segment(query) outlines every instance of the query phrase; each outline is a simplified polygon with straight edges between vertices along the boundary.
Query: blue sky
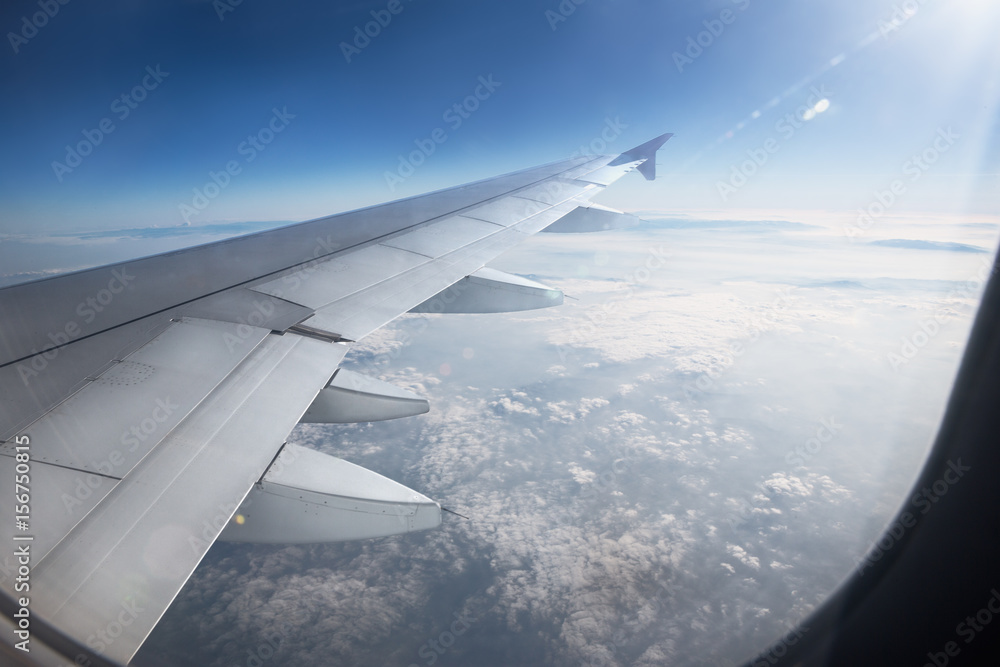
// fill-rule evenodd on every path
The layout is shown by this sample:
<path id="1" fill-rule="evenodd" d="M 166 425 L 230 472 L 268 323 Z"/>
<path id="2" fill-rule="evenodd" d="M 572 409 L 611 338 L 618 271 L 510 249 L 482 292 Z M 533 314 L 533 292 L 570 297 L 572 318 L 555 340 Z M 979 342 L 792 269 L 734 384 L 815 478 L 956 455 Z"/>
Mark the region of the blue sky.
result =
<path id="1" fill-rule="evenodd" d="M 906 159 L 929 148 L 943 128 L 958 136 L 898 203 L 897 210 L 984 214 L 996 212 L 998 159 L 997 108 L 1000 55 L 989 41 L 1000 29 L 1000 9 L 985 0 L 912 1 L 916 13 L 902 15 L 903 4 L 885 0 L 832 3 L 751 0 L 662 3 L 624 1 L 471 3 L 410 0 L 345 3 L 229 1 L 67 3 L 51 17 L 38 18 L 46 2 L 8 2 L 0 16 L 5 37 L 0 62 L 5 159 L 0 164 L 0 232 L 28 234 L 254 220 L 299 220 L 368 205 L 559 159 L 600 137 L 610 122 L 621 129 L 606 151 L 619 152 L 667 130 L 677 133 L 660 157 L 662 181 L 649 188 L 637 178 L 622 183 L 608 202 L 621 207 L 695 212 L 710 209 L 808 209 L 853 212 L 902 175 Z M 386 174 L 439 127 L 447 136 L 404 182 L 388 186 Z M 457 128 L 443 114 L 475 92 L 481 77 L 498 83 Z M 184 216 L 183 207 L 232 160 L 237 167 L 204 209 Z M 774 144 L 778 146 L 731 197 L 719 189 L 749 157 Z M 829 99 L 827 110 L 791 131 L 780 122 L 819 96 Z M 390 19 L 348 62 L 344 48 L 374 17 Z M 271 123 L 277 109 L 285 125 L 261 151 L 242 143 Z M 101 140 L 74 168 L 66 148 Z"/>
<path id="2" fill-rule="evenodd" d="M 949 241 L 995 248 L 999 161 L 1000 5 L 993 0 L 788 0 L 457 2 L 419 0 L 325 3 L 299 0 L 7 1 L 0 11 L 0 128 L 0 279 L 137 255 L 277 224 L 365 206 L 560 159 L 592 143 L 618 153 L 664 132 L 676 133 L 660 155 L 657 183 L 630 174 L 601 197 L 604 204 L 647 212 L 656 225 L 588 238 L 535 237 L 496 267 L 548 281 L 575 297 L 562 308 L 483 320 L 438 318 L 426 336 L 414 335 L 418 320 L 404 317 L 352 349 L 357 368 L 429 396 L 435 409 L 425 418 L 372 427 L 301 428 L 295 437 L 378 471 L 478 516 L 408 540 L 325 547 L 216 547 L 145 650 L 170 652 L 176 663 L 240 664 L 268 618 L 291 618 L 296 626 L 278 663 L 312 664 L 331 654 L 353 664 L 409 664 L 457 611 L 485 600 L 492 610 L 447 658 L 523 664 L 547 650 L 565 664 L 589 662 L 626 627 L 625 653 L 743 657 L 768 642 L 830 590 L 878 535 L 923 460 L 918 443 L 929 443 L 976 303 L 960 289 L 985 266 L 987 254 L 947 251 Z M 841 439 L 802 469 L 790 469 L 785 456 L 831 415 L 846 425 Z M 885 362 L 928 318 L 945 313 L 950 325 L 901 371 Z M 672 263 L 632 298 L 620 298 L 654 242 L 672 248 Z M 889 213 L 855 246 L 841 234 L 898 181 Z M 588 505 L 581 493 L 625 455 L 635 466 Z M 753 506 L 745 531 L 717 530 L 764 483 L 777 491 Z M 385 176 L 433 136 L 434 152 L 392 188 Z M 677 587 L 656 614 L 639 613 L 669 571 Z M 393 17 L 347 59 L 343 46 L 375 19 Z M 770 317 L 777 288 L 797 292 L 793 305 Z M 477 108 L 457 122 L 448 110 L 469 100 Z M 711 391 L 687 396 L 684 388 L 707 377 Z M 66 152 L 95 142 L 77 164 Z M 182 212 L 214 188 L 202 211 Z M 708 218 L 748 221 L 737 225 L 701 225 Z"/>

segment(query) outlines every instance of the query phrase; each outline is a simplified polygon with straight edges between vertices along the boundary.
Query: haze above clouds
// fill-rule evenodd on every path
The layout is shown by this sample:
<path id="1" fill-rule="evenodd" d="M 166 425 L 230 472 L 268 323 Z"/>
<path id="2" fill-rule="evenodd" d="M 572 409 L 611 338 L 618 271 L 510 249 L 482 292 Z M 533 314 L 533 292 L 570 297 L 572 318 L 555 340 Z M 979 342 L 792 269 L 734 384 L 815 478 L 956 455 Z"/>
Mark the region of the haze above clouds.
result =
<path id="1" fill-rule="evenodd" d="M 301 547 L 215 545 L 139 656 L 222 665 L 245 664 L 263 629 L 284 628 L 274 664 L 432 664 L 512 664 L 704 665 L 738 663 L 777 638 L 821 602 L 863 557 L 903 500 L 931 442 L 977 302 L 976 285 L 985 262 L 979 254 L 853 244 L 834 228 L 733 221 L 733 225 L 646 225 L 630 232 L 538 236 L 493 264 L 556 286 L 577 297 L 559 308 L 495 316 L 407 316 L 354 346 L 347 365 L 428 396 L 431 414 L 397 422 L 342 427 L 300 426 L 290 439 L 376 470 L 433 497 L 472 519 L 447 516 L 439 531 L 351 544 Z M 945 322 L 917 354 L 895 370 L 888 356 L 935 314 Z M 448 630 L 456 614 L 477 619 L 445 650 L 436 653 L 427 643 Z M 672 255 L 662 267 L 643 273 L 651 248 Z M 994 231 L 974 227 L 963 241 L 986 243 Z"/>

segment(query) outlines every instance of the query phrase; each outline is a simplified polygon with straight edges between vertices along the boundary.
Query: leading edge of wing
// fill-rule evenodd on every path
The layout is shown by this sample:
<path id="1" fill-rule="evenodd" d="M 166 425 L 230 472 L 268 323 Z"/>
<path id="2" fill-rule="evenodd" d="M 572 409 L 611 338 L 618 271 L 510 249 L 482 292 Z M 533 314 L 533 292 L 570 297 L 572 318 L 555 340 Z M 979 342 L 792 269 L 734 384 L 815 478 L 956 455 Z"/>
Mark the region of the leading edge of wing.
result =
<path id="1" fill-rule="evenodd" d="M 140 464 L 33 570 L 41 590 L 37 603 L 40 615 L 77 638 L 89 637 L 123 605 L 144 606 L 141 618 L 125 637 L 99 649 L 113 659 L 129 660 L 218 534 L 201 535 L 194 550 L 190 536 L 200 527 L 200 505 L 235 507 L 282 438 L 293 426 L 346 350 L 342 344 L 302 339 L 297 336 L 270 336 L 270 325 L 261 329 L 269 344 L 254 353 L 267 368 L 252 373 L 249 367 L 231 377 Z M 570 179 L 572 185 L 590 194 L 637 167 L 649 180 L 655 172 L 655 151 L 670 137 L 668 133 L 616 156 L 578 157 L 408 199 L 142 259 L 0 289 L 0 371 L 13 369 L 10 351 L 26 342 L 45 345 L 49 323 L 73 322 L 74 307 L 81 295 L 98 288 L 112 297 L 103 312 L 113 313 L 90 331 L 60 327 L 61 347 L 150 316 L 168 318 L 167 311 L 275 275 L 375 242 L 472 209 L 484 217 L 511 213 L 496 206 L 508 197 L 558 218 L 574 208 L 573 193 L 557 196 L 532 186 Z M 487 259 L 500 237 L 524 237 L 552 223 L 548 217 L 534 213 L 529 223 L 492 221 L 498 228 L 491 241 L 467 242 L 450 253 L 475 251 Z M 242 467 L 217 457 L 260 435 L 258 421 L 269 414 L 274 431 Z M 149 544 L 173 541 L 179 534 L 184 548 L 172 560 L 174 567 L 148 555 Z M 393 311 L 372 319 L 375 327 L 401 311 L 386 298 L 378 302 Z M 0 373 L 0 395 L 17 389 L 10 373 Z M 304 394 L 291 401 L 287 388 L 299 386 Z M 113 584 L 127 573 L 128 591 Z M 446 282 L 461 278 L 460 272 L 440 278 Z M 414 294 L 401 308 L 426 297 Z M 483 265 L 478 256 L 469 258 L 469 266 Z M 20 340 L 25 331 L 42 340 Z M 39 321 L 32 317 L 47 312 L 55 314 Z M 308 388 L 296 379 L 309 375 Z M 323 309 L 318 305 L 304 307 L 304 311 Z"/>

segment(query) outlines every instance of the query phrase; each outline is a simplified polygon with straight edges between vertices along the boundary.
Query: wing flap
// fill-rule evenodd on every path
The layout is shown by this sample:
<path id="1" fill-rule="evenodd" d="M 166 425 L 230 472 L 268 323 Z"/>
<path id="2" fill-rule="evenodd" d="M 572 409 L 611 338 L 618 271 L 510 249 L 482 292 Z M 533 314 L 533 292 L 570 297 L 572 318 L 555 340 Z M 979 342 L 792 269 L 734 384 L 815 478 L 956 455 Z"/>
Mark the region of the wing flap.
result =
<path id="1" fill-rule="evenodd" d="M 151 317 L 56 348 L 49 349 L 26 360 L 0 367 L 0 440 L 8 440 L 47 411 L 83 387 L 110 367 L 116 359 L 123 358 L 143 345 L 170 326 L 169 320 L 154 321 Z M 0 324 L 7 325 L 1 317 Z M 4 295 L 0 291 L 0 303 Z"/>
<path id="2" fill-rule="evenodd" d="M 0 438 L 8 439 L 29 424 L 41 456 L 32 473 L 51 469 L 52 496 L 80 473 L 97 480 L 78 517 L 53 519 L 52 539 L 38 541 L 32 573 L 33 612 L 88 646 L 120 662 L 130 659 L 337 367 L 347 348 L 340 340 L 356 340 L 454 285 L 506 250 L 580 206 L 624 173 L 648 163 L 656 151 L 649 142 L 623 155 L 575 158 L 404 200 L 207 245 L 0 290 Z M 125 455 L 118 450 L 135 419 L 142 433 L 143 409 L 170 413 L 141 446 Z M 179 386 L 192 394 L 182 406 L 172 395 Z M 219 339 L 198 338 L 193 327 L 209 330 Z"/>
<path id="3" fill-rule="evenodd" d="M 164 439 L 32 570 L 33 611 L 108 657 L 125 663 L 132 657 L 271 460 L 304 411 L 336 369 L 347 347 L 292 335 L 269 335 L 207 398 Z"/>
<path id="4" fill-rule="evenodd" d="M 32 480 L 37 489 L 32 498 L 33 559 L 37 562 L 113 488 L 158 443 L 207 397 L 267 335 L 267 330 L 255 329 L 243 331 L 236 325 L 208 321 L 188 320 L 175 323 L 145 346 L 121 360 L 54 409 L 28 427 L 33 444 L 31 450 Z M 9 479 L 13 479 L 15 443 L 0 444 L 0 470 L 11 469 Z M 0 511 L 13 517 L 13 494 L 0 495 Z M 9 526 L 2 533 L 14 536 L 14 526 Z"/>

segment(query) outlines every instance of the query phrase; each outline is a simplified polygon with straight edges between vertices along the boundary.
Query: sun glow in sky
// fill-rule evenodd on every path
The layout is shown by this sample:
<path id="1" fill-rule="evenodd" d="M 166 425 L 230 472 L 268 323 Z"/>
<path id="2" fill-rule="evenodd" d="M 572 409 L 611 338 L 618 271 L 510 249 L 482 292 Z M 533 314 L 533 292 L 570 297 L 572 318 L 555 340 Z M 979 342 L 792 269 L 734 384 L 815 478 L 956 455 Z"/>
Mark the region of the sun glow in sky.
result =
<path id="1" fill-rule="evenodd" d="M 628 174 L 597 200 L 649 220 L 638 228 L 592 235 L 538 235 L 495 261 L 497 268 L 537 278 L 571 296 L 561 308 L 497 315 L 403 316 L 354 345 L 344 364 L 419 392 L 434 406 L 427 416 L 372 425 L 299 426 L 289 439 L 365 465 L 476 517 L 400 539 L 305 547 L 215 545 L 143 650 L 164 664 L 242 664 L 264 628 L 281 628 L 273 664 L 426 664 L 428 643 L 466 611 L 480 619 L 444 659 L 467 664 L 669 664 L 745 659 L 800 620 L 843 580 L 895 512 L 927 454 L 997 243 L 1000 202 L 1000 4 L 989 0 L 701 0 L 697 2 L 392 0 L 195 0 L 55 2 L 47 15 L 37 0 L 10 0 L 0 10 L 0 128 L 0 285 L 193 245 L 432 191 L 585 153 L 619 153 L 668 131 L 675 134 L 658 154 L 656 182 Z M 788 459 L 832 418 L 844 431 L 806 466 Z M 894 363 L 916 339 L 925 341 L 918 356 Z M 944 323 L 933 337 L 920 326 L 931 318 Z M 652 248 L 670 260 L 649 269 Z"/>
<path id="2" fill-rule="evenodd" d="M 905 162 L 933 147 L 938 131 L 950 128 L 956 138 L 896 203 L 893 212 L 930 210 L 945 214 L 983 214 L 997 211 L 997 109 L 1000 54 L 990 43 L 1000 25 L 1000 9 L 988 2 L 848 2 L 819 7 L 795 2 L 585 3 L 568 12 L 557 3 L 400 3 L 394 15 L 380 2 L 329 5 L 308 2 L 220 4 L 206 1 L 182 3 L 101 3 L 95 9 L 65 5 L 40 28 L 24 27 L 38 7 L 28 2 L 6 3 L 0 21 L 8 35 L 1 67 L 6 158 L 0 166 L 0 232 L 23 234 L 245 221 L 299 221 L 551 161 L 593 147 L 615 153 L 669 130 L 676 134 L 659 157 L 661 180 L 652 187 L 631 178 L 607 195 L 614 206 L 695 211 L 720 208 L 840 210 L 850 215 L 903 174 Z M 403 163 L 423 145 L 424 153 L 411 171 Z M 281 130 L 269 131 L 277 113 Z"/>

